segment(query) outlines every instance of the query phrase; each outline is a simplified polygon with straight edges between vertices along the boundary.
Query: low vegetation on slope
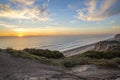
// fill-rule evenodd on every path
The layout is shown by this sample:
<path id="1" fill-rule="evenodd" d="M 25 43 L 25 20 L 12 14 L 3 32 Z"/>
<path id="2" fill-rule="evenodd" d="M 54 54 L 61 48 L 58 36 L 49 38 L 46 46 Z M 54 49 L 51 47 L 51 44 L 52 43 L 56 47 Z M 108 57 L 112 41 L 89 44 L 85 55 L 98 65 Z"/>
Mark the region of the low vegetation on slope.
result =
<path id="1" fill-rule="evenodd" d="M 71 61 L 75 61 L 70 63 L 74 63 L 74 65 L 72 66 L 83 64 L 84 63 L 85 64 L 89 64 L 87 63 L 92 64 L 102 65 L 109 66 L 116 66 L 120 65 L 120 52 L 103 52 L 91 51 L 87 51 L 87 52 L 80 54 L 69 57 L 73 60 Z"/>
<path id="2" fill-rule="evenodd" d="M 91 58 L 96 59 L 112 59 L 118 57 L 120 57 L 120 52 L 102 52 L 92 51 L 88 51 L 80 55 L 76 55 L 72 57 L 78 56 Z"/>
<path id="3" fill-rule="evenodd" d="M 29 49 L 27 48 L 23 50 L 15 50 L 11 48 L 9 48 L 5 49 L 6 52 L 11 54 L 15 57 L 20 57 L 34 59 L 41 61 L 42 63 L 51 64 L 52 64 L 51 60 L 53 59 L 57 59 L 64 58 L 64 55 L 58 51 L 52 51 L 45 49 L 47 50 L 39 49 Z"/>
<path id="4" fill-rule="evenodd" d="M 7 48 L 6 51 L 10 53 L 13 53 L 13 55 L 18 56 L 24 56 L 26 54 L 33 55 L 41 57 L 50 58 L 57 59 L 62 58 L 65 56 L 63 54 L 58 51 L 51 51 L 47 49 L 43 50 L 45 49 L 31 49 L 27 48 L 23 50 L 15 50 L 11 48 Z"/>
<path id="5" fill-rule="evenodd" d="M 120 52 L 102 52 L 92 51 L 88 51 L 84 53 L 75 55 L 70 57 L 65 57 L 61 52 L 57 51 L 52 51 L 45 49 L 47 50 L 39 49 L 29 49 L 27 48 L 23 50 L 16 50 L 10 48 L 3 50 L 5 51 L 12 54 L 13 56 L 18 57 L 28 58 L 32 59 L 36 59 L 43 63 L 48 64 L 59 66 L 66 67 L 73 67 L 77 65 L 92 64 L 99 65 L 110 66 L 114 67 L 113 66 L 115 67 L 120 65 Z"/>
<path id="6" fill-rule="evenodd" d="M 47 49 L 43 50 L 44 49 L 31 49 L 27 48 L 22 51 L 25 51 L 31 54 L 39 56 L 43 56 L 43 57 L 57 59 L 65 57 L 64 56 L 61 52 L 57 51 L 51 51 Z"/>

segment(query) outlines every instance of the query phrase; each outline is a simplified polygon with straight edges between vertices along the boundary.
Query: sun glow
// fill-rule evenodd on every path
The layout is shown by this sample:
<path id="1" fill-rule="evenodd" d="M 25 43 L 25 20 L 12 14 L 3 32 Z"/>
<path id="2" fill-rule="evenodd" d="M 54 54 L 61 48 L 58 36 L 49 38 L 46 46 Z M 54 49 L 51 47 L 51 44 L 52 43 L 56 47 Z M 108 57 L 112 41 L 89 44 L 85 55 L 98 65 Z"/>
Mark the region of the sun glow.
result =
<path id="1" fill-rule="evenodd" d="M 18 37 L 23 37 L 23 35 L 22 34 L 18 34 Z"/>

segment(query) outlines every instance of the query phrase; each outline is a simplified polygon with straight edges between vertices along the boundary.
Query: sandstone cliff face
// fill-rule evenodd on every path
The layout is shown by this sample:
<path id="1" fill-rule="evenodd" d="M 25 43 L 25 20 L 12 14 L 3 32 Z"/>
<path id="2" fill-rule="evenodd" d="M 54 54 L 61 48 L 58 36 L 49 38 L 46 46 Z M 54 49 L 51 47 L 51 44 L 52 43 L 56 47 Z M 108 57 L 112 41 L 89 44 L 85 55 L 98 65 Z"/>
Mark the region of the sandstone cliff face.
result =
<path id="1" fill-rule="evenodd" d="M 120 51 L 120 42 L 116 41 L 102 41 L 97 43 L 96 42 L 94 50 L 97 51 Z"/>
<path id="2" fill-rule="evenodd" d="M 95 46 L 94 50 L 97 51 L 120 51 L 120 34 L 118 34 L 114 37 L 115 38 L 111 40 L 101 41 L 95 44 Z"/>
<path id="3" fill-rule="evenodd" d="M 117 34 L 117 36 L 116 34 L 114 38 L 116 39 L 120 39 L 120 34 Z"/>

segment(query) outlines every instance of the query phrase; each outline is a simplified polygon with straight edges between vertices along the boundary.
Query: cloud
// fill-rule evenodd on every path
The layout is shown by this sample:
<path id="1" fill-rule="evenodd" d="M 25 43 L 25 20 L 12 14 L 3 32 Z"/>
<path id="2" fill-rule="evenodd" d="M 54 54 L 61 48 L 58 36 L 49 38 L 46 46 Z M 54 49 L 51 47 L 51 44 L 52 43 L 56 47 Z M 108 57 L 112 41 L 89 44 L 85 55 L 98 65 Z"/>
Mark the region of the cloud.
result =
<path id="1" fill-rule="evenodd" d="M 26 5 L 33 5 L 35 2 L 35 0 L 10 0 L 11 2 L 17 4 L 18 3 Z"/>
<path id="2" fill-rule="evenodd" d="M 80 6 L 82 6 L 81 0 L 77 0 L 73 2 L 68 4 L 68 6 L 67 4 L 68 9 L 74 10 L 79 9 Z"/>
<path id="3" fill-rule="evenodd" d="M 53 28 L 49 26 L 45 26 L 44 28 L 37 27 L 33 27 L 29 26 L 31 27 L 27 27 L 23 26 L 25 27 L 18 27 L 10 28 L 13 30 L 17 32 L 35 32 L 39 31 L 37 32 L 42 31 L 48 30 L 48 31 L 52 29 Z"/>
<path id="4" fill-rule="evenodd" d="M 4 21 L 0 21 L 0 26 L 4 27 L 4 28 L 8 28 L 9 30 L 15 31 L 15 32 L 32 32 L 32 33 L 35 32 L 36 33 L 36 32 L 43 32 L 46 33 L 46 32 L 60 32 L 63 31 L 64 32 L 64 31 L 71 31 L 74 30 L 74 28 L 64 27 L 63 26 L 57 26 L 57 27 L 56 26 L 48 26 L 47 25 L 41 28 L 41 27 L 36 26 L 36 27 L 29 26 L 29 27 L 28 26 L 16 25 L 16 24 L 11 24 L 7 22 L 4 22 Z M 45 32 L 44 32 L 45 31 Z"/>
<path id="5" fill-rule="evenodd" d="M 68 23 L 76 23 L 78 21 L 76 20 L 72 20 Z"/>
<path id="6" fill-rule="evenodd" d="M 103 4 L 102 5 L 102 1 L 96 0 L 88 0 L 90 1 L 86 3 L 86 8 L 81 9 L 77 10 L 77 13 L 76 18 L 81 19 L 79 20 L 90 21 L 96 21 L 103 20 L 110 17 L 120 13 L 120 9 L 119 9 L 120 7 L 118 6 L 119 8 L 118 8 L 114 9 L 115 6 L 116 8 L 115 3 L 117 3 L 117 0 L 103 0 Z M 101 3 L 100 6 L 96 6 L 99 5 L 98 2 Z"/>
<path id="7" fill-rule="evenodd" d="M 115 29 L 120 31 L 120 26 L 112 26 L 112 29 Z"/>
<path id="8" fill-rule="evenodd" d="M 35 28 L 31 28 L 25 29 L 27 28 L 14 28 L 11 30 L 13 30 L 17 32 L 30 32 L 34 30 Z M 39 28 L 36 29 L 37 31 L 38 29 Z"/>
<path id="9" fill-rule="evenodd" d="M 92 0 L 87 4 L 88 6 L 88 12 L 91 14 L 95 11 L 96 7 L 96 0 Z"/>
<path id="10" fill-rule="evenodd" d="M 30 20 L 34 22 L 45 21 L 49 21 L 50 20 L 49 17 L 49 13 L 45 6 L 41 5 L 43 6 L 40 7 L 34 4 L 35 2 L 35 0 L 11 0 L 11 3 L 15 3 L 16 8 L 12 8 L 14 7 L 9 4 L 0 4 L 0 16 L 1 18 L 16 19 Z M 20 6 L 22 7 L 18 6 L 18 4 L 23 4 L 26 6 Z M 28 6 L 31 5 L 31 7 Z"/>
<path id="11" fill-rule="evenodd" d="M 20 26 L 12 25 L 11 24 L 1 21 L 0 22 L 0 26 L 6 27 L 7 28 L 11 28 L 9 29 L 18 27 Z"/>
<path id="12" fill-rule="evenodd" d="M 76 9 L 76 6 L 71 4 L 68 4 L 68 8 L 71 9 Z"/>
<path id="13" fill-rule="evenodd" d="M 113 20 L 109 23 L 113 24 L 116 23 L 116 22 L 117 21 Z"/>

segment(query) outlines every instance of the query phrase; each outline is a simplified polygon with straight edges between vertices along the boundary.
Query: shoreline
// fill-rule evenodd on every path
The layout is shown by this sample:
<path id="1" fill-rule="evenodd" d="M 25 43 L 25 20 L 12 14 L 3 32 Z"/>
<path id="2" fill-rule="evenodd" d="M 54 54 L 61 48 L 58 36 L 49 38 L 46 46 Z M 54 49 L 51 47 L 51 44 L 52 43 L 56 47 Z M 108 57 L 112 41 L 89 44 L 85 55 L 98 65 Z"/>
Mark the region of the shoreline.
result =
<path id="1" fill-rule="evenodd" d="M 64 55 L 65 56 L 67 57 L 72 56 L 74 55 L 83 53 L 87 51 L 95 49 L 94 48 L 96 43 L 101 42 L 99 41 L 94 43 L 93 43 L 82 46 L 71 49 L 63 51 L 61 51 Z M 105 41 L 114 40 L 114 38 L 110 38 L 108 39 L 102 40 L 100 41 Z"/>
<path id="2" fill-rule="evenodd" d="M 93 44 L 87 44 L 89 45 L 82 46 L 68 50 L 64 51 L 61 52 L 65 55 L 64 56 L 70 57 L 69 56 L 77 55 L 75 54 L 80 54 L 84 52 L 89 50 L 93 50 L 95 45 L 95 43 L 91 43 Z"/>

